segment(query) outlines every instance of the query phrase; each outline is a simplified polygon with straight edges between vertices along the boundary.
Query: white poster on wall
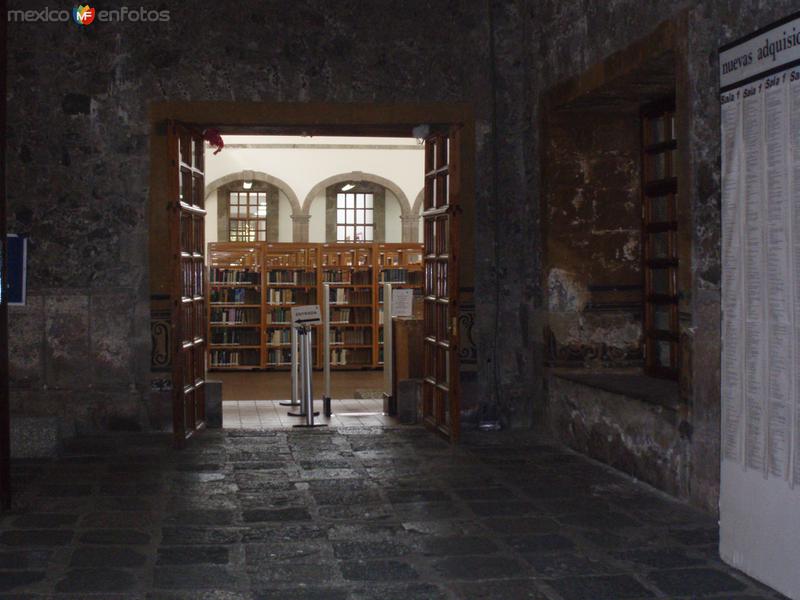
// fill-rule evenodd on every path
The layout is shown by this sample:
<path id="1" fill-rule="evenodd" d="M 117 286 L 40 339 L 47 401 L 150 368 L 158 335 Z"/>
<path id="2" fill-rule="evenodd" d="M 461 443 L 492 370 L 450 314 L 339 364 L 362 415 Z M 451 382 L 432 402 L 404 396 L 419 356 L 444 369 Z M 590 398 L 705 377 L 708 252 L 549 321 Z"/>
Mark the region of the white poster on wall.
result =
<path id="1" fill-rule="evenodd" d="M 726 561 L 792 597 L 800 598 L 800 463 L 800 221 L 800 13 L 720 49 L 722 190 L 722 355 L 721 366 L 722 450 L 720 552 Z"/>

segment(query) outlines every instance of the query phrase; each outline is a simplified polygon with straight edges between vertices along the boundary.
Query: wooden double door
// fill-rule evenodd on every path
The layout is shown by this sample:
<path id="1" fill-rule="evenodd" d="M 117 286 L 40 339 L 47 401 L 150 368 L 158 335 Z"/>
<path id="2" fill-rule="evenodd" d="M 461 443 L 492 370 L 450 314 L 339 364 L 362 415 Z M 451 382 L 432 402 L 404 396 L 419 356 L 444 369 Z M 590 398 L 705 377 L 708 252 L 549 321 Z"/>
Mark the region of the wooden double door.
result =
<path id="1" fill-rule="evenodd" d="M 424 373 L 422 395 L 422 410 L 425 426 L 452 441 L 458 441 L 460 418 L 458 331 L 458 239 L 461 191 L 459 127 L 450 127 L 437 130 L 425 140 L 425 158 L 423 219 L 424 307 Z M 176 442 L 179 446 L 205 425 L 205 364 L 208 324 L 206 304 L 204 248 L 205 215 L 204 146 L 200 128 L 170 122 L 168 126 L 170 162 L 169 169 L 170 237 L 174 263 L 172 301 L 172 337 L 173 425 Z"/>
<path id="2" fill-rule="evenodd" d="M 173 260 L 172 301 L 172 336 L 173 428 L 176 445 L 181 445 L 198 430 L 205 426 L 205 362 L 207 339 L 206 281 L 204 253 L 205 241 L 205 210 L 204 143 L 200 129 L 172 122 L 168 124 L 168 145 L 170 157 L 169 174 L 169 234 Z"/>
<path id="3" fill-rule="evenodd" d="M 422 398 L 424 423 L 430 429 L 454 441 L 458 440 L 460 429 L 460 417 L 458 333 L 458 221 L 460 213 L 460 191 L 459 128 L 452 127 L 428 137 L 425 146 L 425 179 L 423 213 L 424 246 L 423 251 L 424 271 L 424 372 Z"/>

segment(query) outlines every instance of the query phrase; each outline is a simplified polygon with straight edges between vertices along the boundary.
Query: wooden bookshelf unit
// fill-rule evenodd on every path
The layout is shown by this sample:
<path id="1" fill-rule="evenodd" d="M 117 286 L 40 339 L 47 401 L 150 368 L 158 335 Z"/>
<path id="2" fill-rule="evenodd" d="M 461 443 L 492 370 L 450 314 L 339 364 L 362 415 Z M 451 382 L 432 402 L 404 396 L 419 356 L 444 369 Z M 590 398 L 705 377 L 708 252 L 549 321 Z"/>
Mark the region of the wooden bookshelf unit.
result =
<path id="1" fill-rule="evenodd" d="M 293 305 L 317 304 L 319 282 L 317 270 L 319 251 L 314 245 L 287 243 L 261 243 L 254 245 L 260 252 L 264 272 L 265 358 L 262 368 L 269 369 L 289 369 L 291 365 L 291 333 L 290 312 Z M 315 367 L 319 362 L 317 343 L 319 336 L 318 328 L 314 328 L 312 335 L 314 345 Z"/>
<path id="2" fill-rule="evenodd" d="M 390 282 L 399 287 L 410 287 L 423 293 L 422 244 L 356 243 L 307 244 L 254 242 L 250 243 L 209 243 L 209 287 L 209 370 L 259 369 L 276 370 L 290 368 L 290 310 L 292 306 L 322 303 L 323 283 L 330 283 L 331 335 L 331 369 L 369 369 L 382 367 L 383 319 L 383 282 Z M 321 326 L 313 332 L 315 367 L 322 368 Z"/>
<path id="3" fill-rule="evenodd" d="M 377 282 L 378 286 L 378 303 L 376 311 L 376 321 L 379 325 L 376 346 L 378 350 L 377 364 L 383 366 L 383 328 L 384 322 L 383 303 L 384 283 L 392 283 L 394 288 L 411 288 L 415 290 L 415 295 L 421 295 L 424 283 L 424 275 L 422 263 L 422 244 L 415 245 L 392 243 L 377 244 L 378 260 Z"/>
<path id="4" fill-rule="evenodd" d="M 245 243 L 209 244 L 208 269 L 208 298 L 209 348 L 208 365 L 210 369 L 233 370 L 260 368 L 262 364 L 262 341 L 261 332 L 263 328 L 262 291 L 262 276 L 259 249 Z"/>

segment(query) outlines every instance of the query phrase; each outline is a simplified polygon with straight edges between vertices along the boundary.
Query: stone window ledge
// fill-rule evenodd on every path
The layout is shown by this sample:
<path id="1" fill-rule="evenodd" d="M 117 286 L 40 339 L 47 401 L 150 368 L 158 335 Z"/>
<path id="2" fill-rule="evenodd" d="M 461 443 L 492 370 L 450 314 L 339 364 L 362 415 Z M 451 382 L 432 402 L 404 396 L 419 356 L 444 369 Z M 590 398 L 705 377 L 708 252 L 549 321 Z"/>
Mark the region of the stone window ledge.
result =
<path id="1" fill-rule="evenodd" d="M 582 369 L 551 368 L 547 371 L 550 375 L 589 387 L 595 388 L 608 392 L 639 400 L 649 404 L 677 412 L 681 411 L 685 404 L 680 397 L 678 381 L 657 378 L 645 375 L 640 371 L 621 371 L 617 370 L 609 371 L 593 371 Z"/>

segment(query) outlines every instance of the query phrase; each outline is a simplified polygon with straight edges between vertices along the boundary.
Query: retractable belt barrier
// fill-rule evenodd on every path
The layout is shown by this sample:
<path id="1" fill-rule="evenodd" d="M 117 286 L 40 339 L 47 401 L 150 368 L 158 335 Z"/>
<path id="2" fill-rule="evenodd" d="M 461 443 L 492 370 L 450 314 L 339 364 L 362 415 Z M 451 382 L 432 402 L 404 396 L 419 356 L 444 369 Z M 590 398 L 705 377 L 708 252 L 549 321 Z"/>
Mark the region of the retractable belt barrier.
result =
<path id="1" fill-rule="evenodd" d="M 297 336 L 299 340 L 300 358 L 300 379 L 302 383 L 302 396 L 301 403 L 302 407 L 300 413 L 288 413 L 292 416 L 298 416 L 305 417 L 306 421 L 305 423 L 293 425 L 296 427 L 307 427 L 309 428 L 326 426 L 326 424 L 315 424 L 313 418 L 319 414 L 314 412 L 313 398 L 312 379 L 313 358 L 311 334 L 311 328 L 307 325 L 297 325 L 296 330 Z"/>
<path id="2" fill-rule="evenodd" d="M 290 340 L 291 344 L 291 401 L 287 402 L 280 402 L 280 405 L 284 406 L 297 407 L 301 406 L 300 398 L 299 377 L 299 365 L 298 338 L 297 331 L 293 325 L 291 328 L 291 336 Z M 290 411 L 289 415 L 294 416 Z"/>

